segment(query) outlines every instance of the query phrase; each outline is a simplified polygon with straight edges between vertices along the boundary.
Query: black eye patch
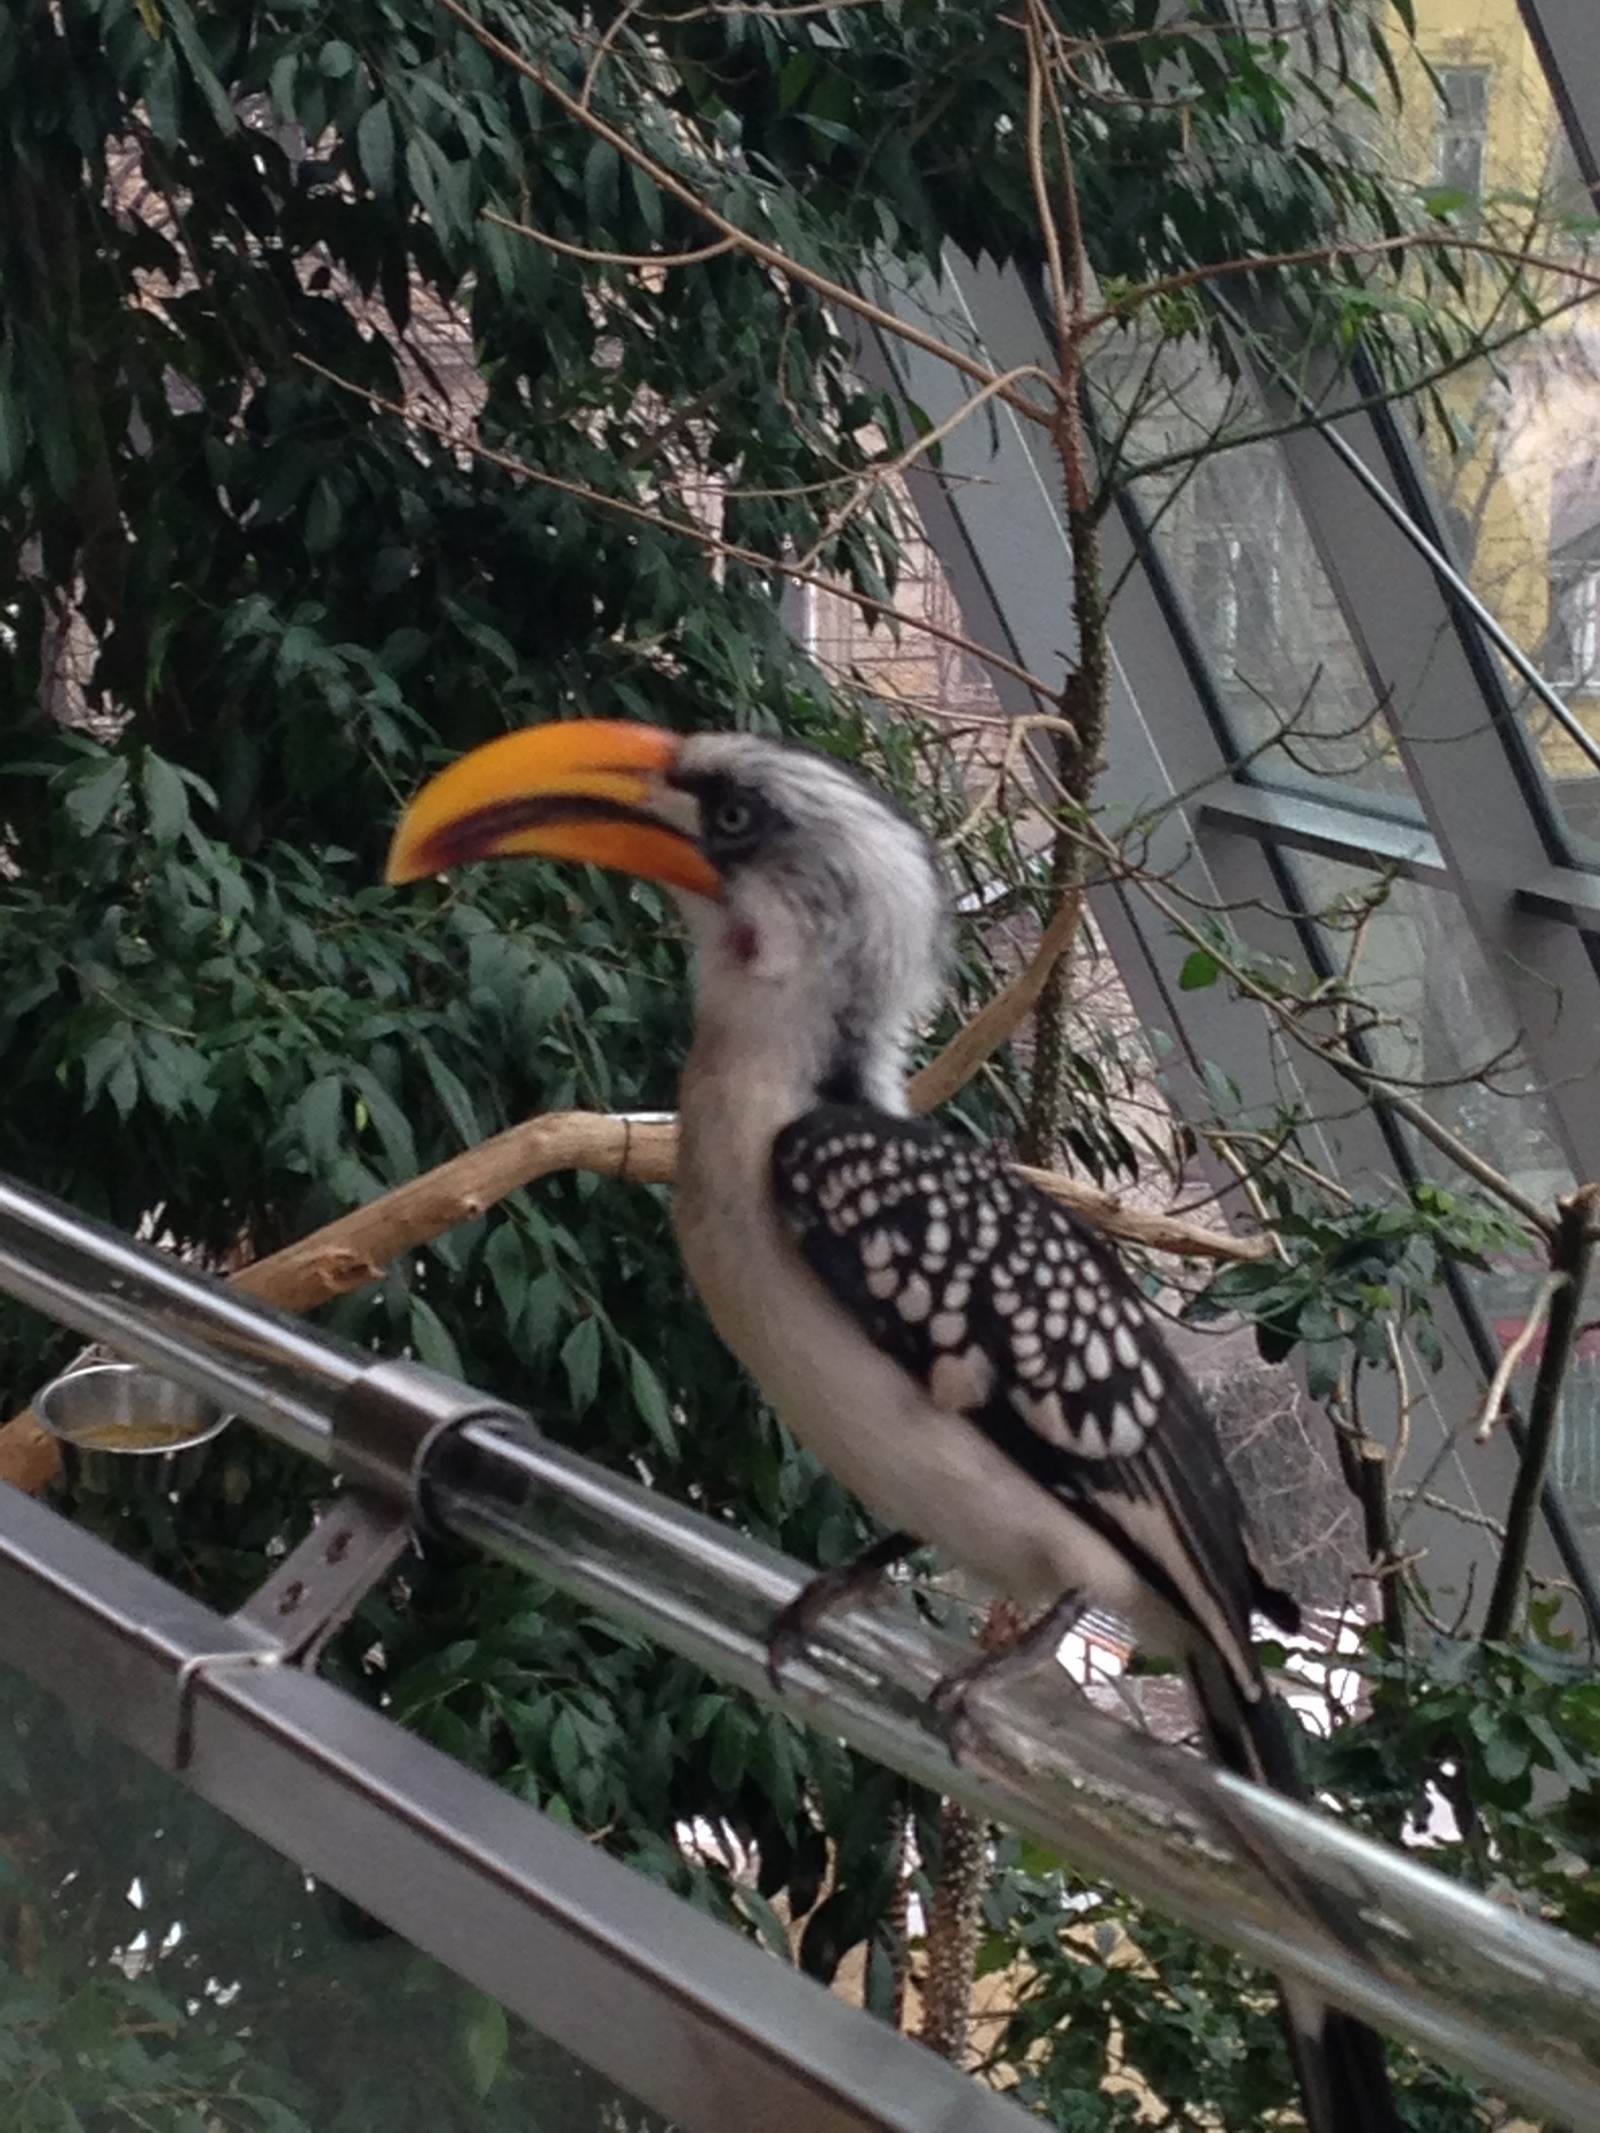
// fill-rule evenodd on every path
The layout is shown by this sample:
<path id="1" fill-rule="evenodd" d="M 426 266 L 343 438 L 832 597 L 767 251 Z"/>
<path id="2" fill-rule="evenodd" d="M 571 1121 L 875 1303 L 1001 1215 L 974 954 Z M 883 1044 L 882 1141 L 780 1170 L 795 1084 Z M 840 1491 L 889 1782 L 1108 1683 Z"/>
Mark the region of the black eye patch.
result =
<path id="1" fill-rule="evenodd" d="M 714 773 L 673 780 L 677 787 L 692 794 L 699 803 L 701 819 L 700 843 L 707 857 L 720 868 L 747 859 L 775 833 L 789 827 L 787 819 L 756 787 L 728 775 Z"/>

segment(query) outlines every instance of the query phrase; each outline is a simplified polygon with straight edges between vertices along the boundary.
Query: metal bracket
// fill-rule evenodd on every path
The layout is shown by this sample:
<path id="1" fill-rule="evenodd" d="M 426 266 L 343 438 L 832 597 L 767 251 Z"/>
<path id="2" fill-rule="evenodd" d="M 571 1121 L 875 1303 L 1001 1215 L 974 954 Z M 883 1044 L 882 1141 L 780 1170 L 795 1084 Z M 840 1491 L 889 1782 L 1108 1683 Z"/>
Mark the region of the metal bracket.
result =
<path id="1" fill-rule="evenodd" d="M 279 1663 L 282 1655 L 273 1649 L 247 1650 L 236 1649 L 223 1652 L 194 1654 L 184 1660 L 177 1672 L 175 1683 L 175 1718 L 172 1745 L 168 1766 L 173 1773 L 180 1773 L 186 1769 L 192 1757 L 196 1689 L 202 1680 L 216 1673 L 268 1667 Z"/>
<path id="2" fill-rule="evenodd" d="M 183 1771 L 192 1755 L 195 1696 L 201 1682 L 220 1672 L 292 1663 L 313 1670 L 330 1639 L 344 1626 L 367 1593 L 392 1569 L 410 1543 L 410 1518 L 403 1508 L 348 1489 L 342 1493 L 272 1574 L 230 1618 L 232 1625 L 263 1640 L 256 1649 L 235 1649 L 190 1657 L 178 1670 L 172 1769 Z"/>
<path id="3" fill-rule="evenodd" d="M 424 1476 L 429 1456 L 445 1437 L 467 1420 L 523 1419 L 502 1405 L 407 1361 L 374 1363 L 341 1398 L 334 1415 L 334 1454 L 346 1483 L 322 1518 L 232 1617 L 231 1624 L 258 1642 L 257 1647 L 196 1655 L 178 1673 L 173 1768 L 181 1771 L 191 1759 L 195 1695 L 201 1682 L 214 1674 L 250 1667 L 295 1664 L 313 1670 L 329 1640 L 344 1626 L 367 1593 L 391 1570 L 426 1519 Z"/>
<path id="4" fill-rule="evenodd" d="M 410 1361 L 375 1362 L 341 1397 L 333 1415 L 334 1462 L 350 1485 L 368 1491 L 385 1502 L 401 1505 L 418 1530 L 428 1528 L 425 1481 L 427 1461 L 442 1439 L 467 1421 L 508 1420 L 526 1428 L 527 1418 L 514 1409 Z"/>
<path id="5" fill-rule="evenodd" d="M 314 1667 L 328 1641 L 347 1622 L 363 1598 L 394 1566 L 410 1542 L 410 1521 L 405 1510 L 354 1491 L 345 1491 L 232 1618 L 233 1624 L 267 1636 L 279 1661 Z"/>

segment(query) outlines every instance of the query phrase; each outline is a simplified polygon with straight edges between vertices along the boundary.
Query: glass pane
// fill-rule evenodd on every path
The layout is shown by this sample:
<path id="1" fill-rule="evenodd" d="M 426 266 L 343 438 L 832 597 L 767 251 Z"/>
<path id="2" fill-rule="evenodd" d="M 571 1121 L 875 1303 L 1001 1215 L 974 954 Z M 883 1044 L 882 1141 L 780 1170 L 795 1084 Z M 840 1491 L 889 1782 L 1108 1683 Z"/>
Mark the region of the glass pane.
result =
<path id="1" fill-rule="evenodd" d="M 1560 314 L 1442 384 L 1439 392 L 1455 435 L 1412 414 L 1450 533 L 1476 592 L 1557 691 L 1580 726 L 1600 741 L 1600 320 L 1600 298 L 1551 273 L 1537 291 L 1540 307 Z M 1539 202 L 1540 228 L 1530 249 L 1594 269 L 1600 249 L 1562 221 L 1593 212 L 1533 46 L 1513 0 L 1423 0 L 1417 8 L 1419 53 L 1436 68 L 1436 86 L 1416 62 L 1403 67 L 1405 106 L 1395 129 L 1405 174 L 1473 197 L 1457 215 L 1484 236 L 1527 241 L 1529 201 Z M 1577 858 L 1600 862 L 1600 767 L 1510 667 L 1505 675 Z M 1485 270 L 1470 283 L 1474 321 L 1498 340 L 1517 325 L 1495 277 Z"/>
<path id="2" fill-rule="evenodd" d="M 1209 354 L 1192 343 L 1145 349 L 1132 332 L 1100 346 L 1092 378 L 1101 433 L 1122 439 L 1121 455 L 1158 554 L 1180 593 L 1239 755 L 1256 781 L 1328 794 L 1329 780 L 1345 785 L 1361 803 L 1420 820 L 1420 811 L 1292 492 L 1279 449 L 1272 442 L 1238 444 L 1202 457 L 1216 441 L 1260 432 L 1263 417 L 1242 386 L 1227 379 Z"/>
<path id="3" fill-rule="evenodd" d="M 1460 1087 L 1413 1087 L 1419 1101 L 1532 1199 L 1548 1206 L 1576 1183 L 1556 1140 L 1546 1107 L 1520 1054 L 1504 997 L 1454 896 L 1444 890 L 1397 879 L 1364 925 L 1354 983 L 1376 1017 L 1366 1037 L 1375 1065 L 1404 1084 L 1441 1084 L 1482 1069 L 1480 1078 Z M 1600 1331 L 1584 1332 L 1563 1396 L 1552 1474 L 1580 1534 L 1600 1552 Z M 1357 919 L 1378 886 L 1376 877 L 1340 863 L 1295 854 L 1292 862 L 1334 965 L 1344 967 L 1352 952 Z M 1545 1264 L 1531 1249 L 1498 1257 L 1487 1273 L 1470 1277 L 1475 1300 L 1496 1346 L 1503 1352 L 1523 1332 L 1546 1273 Z M 1543 1343 L 1534 1336 L 1512 1381 L 1512 1398 L 1525 1410 Z M 1412 1135 L 1416 1161 L 1425 1173 L 1459 1184 L 1460 1176 L 1430 1144 Z"/>
<path id="4" fill-rule="evenodd" d="M 1293 864 L 1334 966 L 1343 968 L 1355 953 L 1354 987 L 1374 1011 L 1365 1037 L 1372 1061 L 1530 1197 L 1548 1204 L 1575 1184 L 1517 1040 L 1505 996 L 1455 898 L 1450 891 L 1404 879 L 1388 880 L 1348 864 L 1296 853 Z M 1418 1160 L 1431 1173 L 1444 1175 L 1444 1158 L 1419 1145 Z"/>
<path id="5" fill-rule="evenodd" d="M 0 2124 L 9 2133 L 111 2133 L 506 2133 L 630 2133 L 660 2123 L 481 1994 L 228 1822 L 171 1779 L 10 1672 L 0 1668 Z"/>

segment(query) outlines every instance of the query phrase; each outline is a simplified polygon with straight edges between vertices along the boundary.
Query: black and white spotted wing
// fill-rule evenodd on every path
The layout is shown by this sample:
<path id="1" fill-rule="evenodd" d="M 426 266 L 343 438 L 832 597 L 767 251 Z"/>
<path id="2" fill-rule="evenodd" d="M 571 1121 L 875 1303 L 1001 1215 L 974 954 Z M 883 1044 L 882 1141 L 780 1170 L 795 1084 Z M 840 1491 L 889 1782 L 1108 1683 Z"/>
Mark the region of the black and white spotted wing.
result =
<path id="1" fill-rule="evenodd" d="M 961 1412 L 1120 1549 L 1150 1586 L 1220 1650 L 1239 1687 L 1252 1695 L 1259 1678 L 1249 1644 L 1249 1615 L 1256 1606 L 1290 1626 L 1294 1604 L 1265 1586 L 1248 1558 L 1239 1498 L 1222 1460 L 1213 1425 L 1116 1259 L 1069 1211 L 1017 1178 L 996 1156 L 933 1123 L 844 1105 L 818 1107 L 779 1135 L 772 1154 L 775 1195 L 808 1265 L 878 1345 L 924 1385 L 937 1406 Z"/>

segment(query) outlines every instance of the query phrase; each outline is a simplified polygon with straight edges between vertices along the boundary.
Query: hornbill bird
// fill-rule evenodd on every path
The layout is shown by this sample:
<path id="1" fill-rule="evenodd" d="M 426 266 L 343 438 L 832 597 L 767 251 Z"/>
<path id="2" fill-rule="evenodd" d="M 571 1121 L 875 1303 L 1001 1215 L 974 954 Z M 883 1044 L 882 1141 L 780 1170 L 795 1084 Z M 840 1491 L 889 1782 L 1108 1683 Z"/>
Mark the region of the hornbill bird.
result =
<path id="1" fill-rule="evenodd" d="M 1054 1644 L 1077 1608 L 1093 1603 L 1125 1619 L 1139 1644 L 1185 1665 L 1213 1753 L 1226 1768 L 1297 1796 L 1304 1794 L 1282 1715 L 1251 1647 L 1252 1611 L 1292 1626 L 1297 1610 L 1255 1570 L 1214 1426 L 1119 1263 L 1094 1234 L 979 1144 L 907 1110 L 906 1050 L 940 988 L 949 937 L 949 905 L 933 843 L 887 796 L 837 761 L 796 746 L 738 733 L 669 734 L 638 723 L 556 721 L 498 738 L 447 768 L 416 797 L 396 831 L 386 873 L 397 884 L 491 856 L 533 855 L 599 863 L 668 885 L 679 901 L 694 948 L 697 1022 L 681 1085 L 675 1221 L 684 1261 L 719 1332 L 802 1443 L 893 1530 L 858 1566 L 817 1579 L 774 1626 L 774 1665 L 795 1648 L 822 1608 L 918 1545 L 933 1545 L 1025 1608 L 1047 1610 L 1041 1629 Z M 1355 2019 L 1285 1986 L 1286 2025 L 1312 2133 L 1400 2133 L 1378 2037 Z"/>

